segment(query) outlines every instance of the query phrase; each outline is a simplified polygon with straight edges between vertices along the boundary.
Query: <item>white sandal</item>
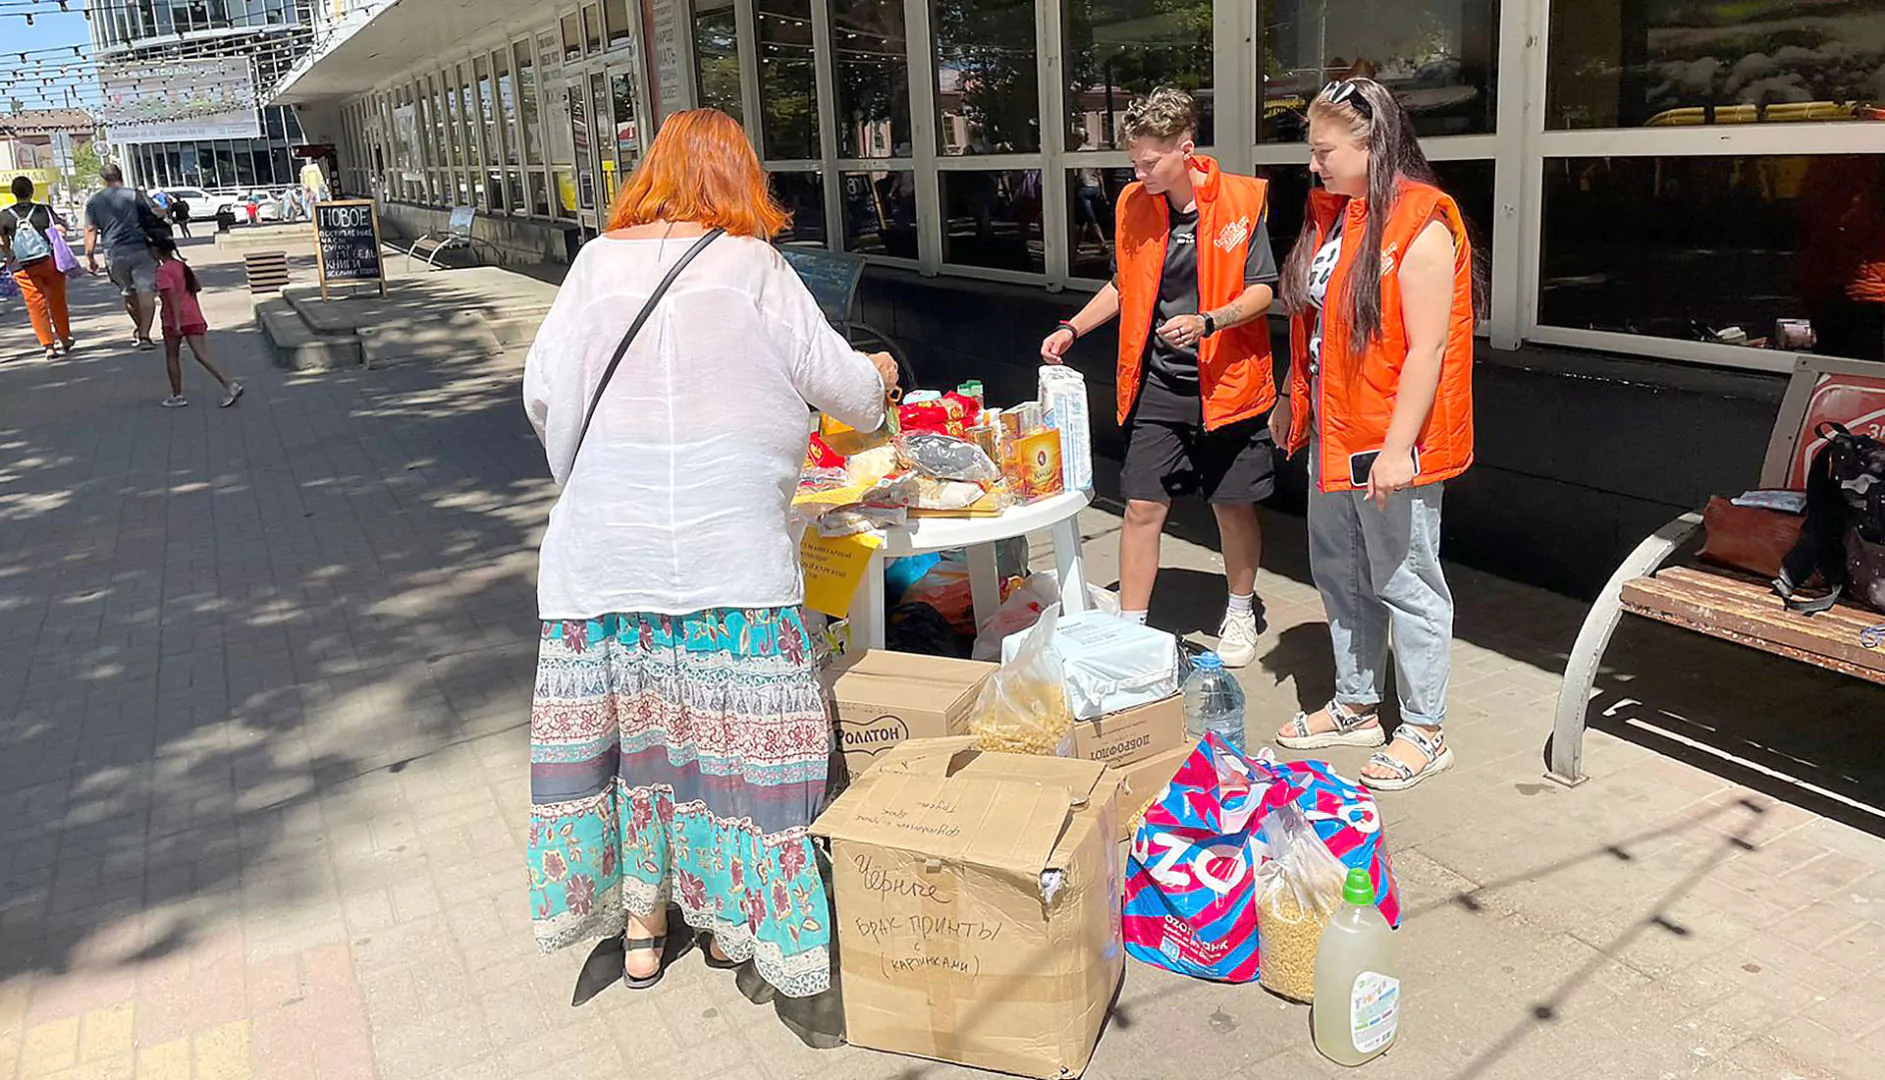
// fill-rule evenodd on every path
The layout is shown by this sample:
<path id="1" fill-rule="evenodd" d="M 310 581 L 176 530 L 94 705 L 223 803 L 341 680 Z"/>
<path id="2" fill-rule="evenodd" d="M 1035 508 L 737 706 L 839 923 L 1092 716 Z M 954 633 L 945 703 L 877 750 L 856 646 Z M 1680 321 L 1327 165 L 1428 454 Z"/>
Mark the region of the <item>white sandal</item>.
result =
<path id="1" fill-rule="evenodd" d="M 1361 783 L 1374 791 L 1397 791 L 1409 789 L 1431 776 L 1447 770 L 1453 764 L 1454 754 L 1445 743 L 1443 734 L 1430 734 L 1419 726 L 1403 722 L 1397 729 L 1393 740 L 1408 742 L 1420 752 L 1424 760 L 1419 768 L 1412 767 L 1384 751 L 1371 755 L 1367 765 L 1395 773 L 1392 778 L 1382 778 L 1361 774 Z"/>
<path id="2" fill-rule="evenodd" d="M 1370 748 L 1383 746 L 1388 742 L 1375 713 L 1354 713 L 1341 703 L 1331 700 L 1325 708 L 1336 725 L 1335 731 L 1316 733 L 1310 731 L 1308 714 L 1299 711 L 1291 722 L 1292 735 L 1279 734 L 1275 740 L 1282 747 L 1294 750 L 1311 750 L 1334 746 L 1352 746 Z"/>

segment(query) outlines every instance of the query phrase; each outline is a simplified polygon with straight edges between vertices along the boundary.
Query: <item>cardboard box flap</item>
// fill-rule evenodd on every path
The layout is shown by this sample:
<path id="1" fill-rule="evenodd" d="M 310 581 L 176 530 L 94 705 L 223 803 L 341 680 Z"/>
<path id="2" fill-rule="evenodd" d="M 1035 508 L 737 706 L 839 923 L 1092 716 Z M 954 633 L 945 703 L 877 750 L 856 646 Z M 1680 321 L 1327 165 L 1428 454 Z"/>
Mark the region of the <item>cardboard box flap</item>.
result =
<path id="1" fill-rule="evenodd" d="M 842 659 L 826 673 L 826 681 L 844 701 L 896 709 L 911 709 L 947 712 L 964 696 L 965 690 L 977 686 L 997 665 L 879 650 L 871 650 Z"/>
<path id="2" fill-rule="evenodd" d="M 900 771 L 925 775 L 1043 784 L 1056 783 L 1065 786 L 1072 794 L 1077 805 L 1091 798 L 1103 779 L 1106 771 L 1105 763 L 1075 758 L 982 752 L 976 749 L 972 735 L 907 741 L 881 754 L 879 768 L 888 771 Z"/>
<path id="3" fill-rule="evenodd" d="M 829 839 L 913 852 L 946 861 L 1015 873 L 1031 879 L 1047 868 L 1076 802 L 1073 793 L 1061 784 L 932 775 L 874 769 L 869 782 L 849 789 L 822 814 L 811 831 Z"/>

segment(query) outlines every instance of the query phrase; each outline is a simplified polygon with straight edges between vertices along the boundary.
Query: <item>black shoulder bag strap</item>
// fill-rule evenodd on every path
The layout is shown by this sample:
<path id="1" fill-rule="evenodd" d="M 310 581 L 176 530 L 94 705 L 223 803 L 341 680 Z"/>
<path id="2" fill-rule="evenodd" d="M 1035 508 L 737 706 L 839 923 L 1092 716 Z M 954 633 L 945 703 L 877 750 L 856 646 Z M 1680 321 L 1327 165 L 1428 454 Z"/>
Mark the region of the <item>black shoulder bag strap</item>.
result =
<path id="1" fill-rule="evenodd" d="M 565 477 L 566 482 L 574 466 L 603 394 L 627 351 L 659 302 L 679 275 L 694 258 L 711 243 L 724 233 L 724 229 L 716 227 L 706 233 L 681 256 L 658 284 L 626 332 L 599 380 L 590 400 Z"/>

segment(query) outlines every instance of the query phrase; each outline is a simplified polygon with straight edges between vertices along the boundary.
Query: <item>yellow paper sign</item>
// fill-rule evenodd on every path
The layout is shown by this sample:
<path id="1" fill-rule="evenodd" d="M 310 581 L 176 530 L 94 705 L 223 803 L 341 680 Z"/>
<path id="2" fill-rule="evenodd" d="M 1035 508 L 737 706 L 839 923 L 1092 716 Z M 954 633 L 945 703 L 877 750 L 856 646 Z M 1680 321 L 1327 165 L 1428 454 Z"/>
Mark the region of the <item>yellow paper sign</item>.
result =
<path id="1" fill-rule="evenodd" d="M 807 531 L 801 543 L 801 558 L 804 578 L 806 606 L 834 618 L 848 618 L 853 597 L 875 551 L 883 543 L 880 536 L 870 533 L 834 538 L 821 537 L 814 528 Z"/>

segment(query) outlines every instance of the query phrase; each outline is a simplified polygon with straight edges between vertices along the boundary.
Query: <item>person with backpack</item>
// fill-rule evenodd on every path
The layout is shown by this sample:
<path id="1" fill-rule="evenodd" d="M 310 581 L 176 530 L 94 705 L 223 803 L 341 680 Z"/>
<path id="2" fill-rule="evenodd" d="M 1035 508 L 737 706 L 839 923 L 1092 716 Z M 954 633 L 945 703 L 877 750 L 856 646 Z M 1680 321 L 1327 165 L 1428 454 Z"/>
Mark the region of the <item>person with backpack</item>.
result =
<path id="1" fill-rule="evenodd" d="M 34 202 L 35 186 L 30 177 L 16 175 L 10 186 L 16 203 L 0 213 L 0 250 L 4 250 L 6 261 L 28 310 L 30 320 L 48 361 L 70 351 L 74 344 L 66 295 L 66 277 L 55 261 L 51 232 L 54 227 L 64 228 L 67 222 L 48 205 Z"/>
<path id="2" fill-rule="evenodd" d="M 182 392 L 181 367 L 181 348 L 186 340 L 194 357 L 222 386 L 224 394 L 219 406 L 225 408 L 235 404 L 245 390 L 242 384 L 228 378 L 210 358 L 207 340 L 208 326 L 197 296 L 201 290 L 200 283 L 193 271 L 181 258 L 174 239 L 161 238 L 152 246 L 157 260 L 155 283 L 162 300 L 163 327 L 167 374 L 172 395 L 161 402 L 164 408 L 179 408 L 189 404 Z"/>
<path id="3" fill-rule="evenodd" d="M 106 165 L 99 171 L 105 186 L 88 200 L 84 214 L 86 221 L 85 247 L 90 271 L 98 273 L 97 250 L 101 243 L 108 255 L 110 279 L 119 287 L 134 328 L 134 344 L 141 352 L 156 349 L 149 332 L 156 315 L 156 280 L 157 263 L 151 247 L 155 240 L 170 238 L 170 229 L 162 214 L 145 193 L 125 186 L 122 170 L 118 165 Z"/>
<path id="4" fill-rule="evenodd" d="M 191 238 L 189 226 L 191 210 L 188 202 L 180 196 L 172 196 L 169 208 L 169 217 L 179 235 L 185 238 Z"/>

